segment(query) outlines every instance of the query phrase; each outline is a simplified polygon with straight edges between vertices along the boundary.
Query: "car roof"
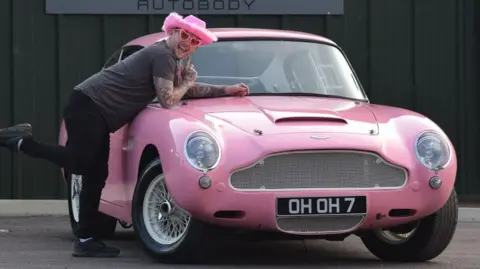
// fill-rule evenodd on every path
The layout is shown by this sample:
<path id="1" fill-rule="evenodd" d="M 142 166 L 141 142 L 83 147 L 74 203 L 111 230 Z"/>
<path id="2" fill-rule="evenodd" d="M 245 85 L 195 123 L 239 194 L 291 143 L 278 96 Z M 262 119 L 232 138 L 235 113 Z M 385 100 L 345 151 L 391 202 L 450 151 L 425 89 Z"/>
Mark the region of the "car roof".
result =
<path id="1" fill-rule="evenodd" d="M 265 29 L 257 28 L 209 28 L 209 30 L 215 34 L 218 39 L 232 39 L 239 38 L 237 39 L 250 38 L 266 38 L 293 39 L 314 41 L 328 43 L 336 46 L 336 43 L 329 39 L 325 37 L 313 34 L 303 32 L 286 30 Z M 123 46 L 141 46 L 145 47 L 153 44 L 159 40 L 165 37 L 165 32 L 159 32 L 139 37 L 133 40 Z"/>

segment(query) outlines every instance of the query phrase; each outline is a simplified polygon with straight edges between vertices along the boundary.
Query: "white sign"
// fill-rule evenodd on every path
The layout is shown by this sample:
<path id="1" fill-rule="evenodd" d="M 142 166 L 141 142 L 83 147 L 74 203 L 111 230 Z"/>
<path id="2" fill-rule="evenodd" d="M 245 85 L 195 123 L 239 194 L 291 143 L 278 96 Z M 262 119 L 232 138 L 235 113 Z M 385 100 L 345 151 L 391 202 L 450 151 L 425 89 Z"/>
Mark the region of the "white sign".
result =
<path id="1" fill-rule="evenodd" d="M 151 14 L 168 14 L 171 12 L 176 12 L 183 15 L 197 14 L 214 15 L 324 15 L 328 14 L 333 15 L 343 15 L 344 11 L 344 0 L 46 0 L 46 14 Z"/>

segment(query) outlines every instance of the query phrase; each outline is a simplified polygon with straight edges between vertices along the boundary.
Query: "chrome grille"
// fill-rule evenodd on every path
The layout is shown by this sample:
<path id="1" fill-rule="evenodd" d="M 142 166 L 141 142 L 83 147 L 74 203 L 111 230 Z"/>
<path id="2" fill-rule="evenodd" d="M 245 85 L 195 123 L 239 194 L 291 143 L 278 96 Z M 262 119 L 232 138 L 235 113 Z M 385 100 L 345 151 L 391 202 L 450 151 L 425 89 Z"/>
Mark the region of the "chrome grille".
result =
<path id="1" fill-rule="evenodd" d="M 243 190 L 303 189 L 324 188 L 328 189 L 339 188 L 395 188 L 403 186 L 406 182 L 407 178 L 406 170 L 387 164 L 383 159 L 376 155 L 371 153 L 350 151 L 316 151 L 314 152 L 294 152 L 272 155 L 261 160 L 254 165 L 248 168 L 234 172 L 230 178 L 230 182 L 233 188 Z"/>
<path id="2" fill-rule="evenodd" d="M 340 232 L 349 230 L 355 227 L 361 223 L 364 219 L 364 215 L 354 215 L 348 216 L 342 215 L 338 216 L 332 215 L 330 216 L 321 216 L 293 217 L 287 217 L 277 218 L 277 227 L 281 230 L 285 232 L 305 233 L 310 232 L 314 232 L 318 233 L 325 232 Z"/>

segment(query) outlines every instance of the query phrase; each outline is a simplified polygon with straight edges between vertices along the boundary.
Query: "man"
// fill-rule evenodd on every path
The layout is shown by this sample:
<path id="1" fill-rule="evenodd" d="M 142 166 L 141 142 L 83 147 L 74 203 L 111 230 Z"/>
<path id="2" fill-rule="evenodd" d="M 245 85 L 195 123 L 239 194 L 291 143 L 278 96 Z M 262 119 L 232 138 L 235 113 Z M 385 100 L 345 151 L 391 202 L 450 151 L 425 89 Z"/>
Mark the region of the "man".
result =
<path id="1" fill-rule="evenodd" d="M 193 97 L 212 97 L 226 95 L 234 95 L 243 96 L 249 93 L 248 87 L 243 84 L 228 86 L 218 86 L 195 83 L 197 74 L 190 62 L 190 55 L 200 46 L 217 41 L 216 37 L 206 29 L 205 22 L 193 16 L 184 18 L 173 12 L 166 19 L 163 26 L 168 38 L 141 50 L 122 61 L 92 76 L 77 86 L 71 95 L 70 99 L 63 112 L 68 138 L 67 146 L 42 144 L 33 138 L 32 127 L 28 124 L 20 124 L 0 130 L 0 145 L 15 151 L 20 151 L 32 157 L 46 159 L 65 169 L 70 174 L 82 175 L 82 190 L 80 196 L 80 208 L 78 228 L 75 232 L 76 238 L 74 245 L 73 257 L 114 257 L 119 255 L 120 249 L 108 247 L 95 237 L 95 219 L 102 193 L 108 174 L 109 142 L 109 134 L 116 131 L 131 120 L 157 97 L 163 108 L 173 108 L 185 95 Z M 183 59 L 187 60 L 184 68 L 180 73 L 177 62 Z"/>

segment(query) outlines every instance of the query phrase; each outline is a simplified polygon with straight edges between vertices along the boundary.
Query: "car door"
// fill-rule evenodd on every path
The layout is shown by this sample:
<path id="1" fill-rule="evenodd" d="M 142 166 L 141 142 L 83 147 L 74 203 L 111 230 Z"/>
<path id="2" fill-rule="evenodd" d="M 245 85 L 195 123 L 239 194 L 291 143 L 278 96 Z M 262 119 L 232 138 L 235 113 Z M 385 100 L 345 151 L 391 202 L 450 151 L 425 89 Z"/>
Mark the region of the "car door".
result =
<path id="1" fill-rule="evenodd" d="M 102 200 L 115 205 L 123 207 L 126 205 L 125 186 L 125 171 L 126 165 L 124 162 L 131 146 L 131 141 L 129 133 L 129 123 L 110 135 L 110 148 L 109 171 L 109 175 L 107 179 L 107 182 L 102 194 Z M 112 55 L 106 63 L 103 68 L 107 68 L 112 65 L 127 58 L 144 47 L 140 46 L 126 46 Z"/>

